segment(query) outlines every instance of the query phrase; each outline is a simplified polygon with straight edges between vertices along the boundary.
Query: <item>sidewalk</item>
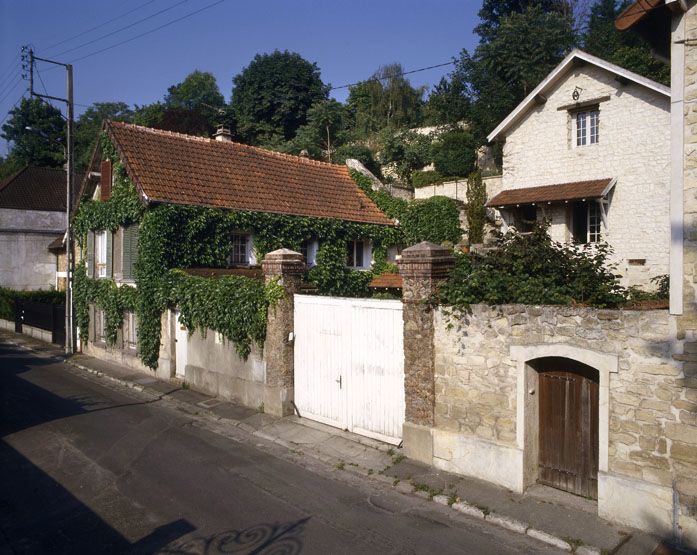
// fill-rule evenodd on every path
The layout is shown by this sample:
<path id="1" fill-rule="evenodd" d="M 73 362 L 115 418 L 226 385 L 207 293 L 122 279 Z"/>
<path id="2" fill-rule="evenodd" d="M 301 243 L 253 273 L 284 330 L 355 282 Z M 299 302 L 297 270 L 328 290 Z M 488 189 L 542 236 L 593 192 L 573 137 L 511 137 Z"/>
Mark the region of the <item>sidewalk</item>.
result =
<path id="1" fill-rule="evenodd" d="M 316 458 L 333 467 L 338 472 L 351 472 L 388 485 L 406 495 L 416 495 L 451 507 L 456 511 L 535 538 L 564 550 L 582 555 L 592 554 L 649 555 L 659 547 L 659 540 L 640 531 L 611 524 L 597 516 L 594 502 L 543 486 L 536 486 L 521 495 L 482 481 L 449 473 L 406 459 L 398 448 L 305 419 L 295 417 L 277 418 L 237 404 L 187 389 L 180 384 L 161 381 L 138 372 L 77 353 L 64 361 L 69 364 L 103 378 L 116 381 L 126 386 L 175 401 L 184 410 L 198 414 L 206 414 L 223 423 L 287 448 L 292 452 Z M 46 355 L 65 358 L 61 350 L 35 339 L 5 331 L 0 331 L 0 342 L 13 343 Z M 664 545 L 659 553 L 672 553 Z"/>

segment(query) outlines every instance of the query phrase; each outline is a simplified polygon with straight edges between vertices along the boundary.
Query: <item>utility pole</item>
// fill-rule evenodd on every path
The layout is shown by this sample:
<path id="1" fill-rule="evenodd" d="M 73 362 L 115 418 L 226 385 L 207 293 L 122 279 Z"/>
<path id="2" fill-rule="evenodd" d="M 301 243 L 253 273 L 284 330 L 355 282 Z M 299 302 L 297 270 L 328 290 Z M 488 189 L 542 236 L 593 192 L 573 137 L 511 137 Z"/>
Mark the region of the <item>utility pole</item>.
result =
<path id="1" fill-rule="evenodd" d="M 71 219 L 71 213 L 73 182 L 73 149 L 73 127 L 74 113 L 73 90 L 73 65 L 34 56 L 33 49 L 29 48 L 29 80 L 31 96 L 65 102 L 67 106 L 66 131 L 66 143 L 65 152 L 67 177 L 66 182 L 66 279 L 65 312 L 65 352 L 68 356 L 73 353 L 74 348 L 73 335 L 73 316 L 72 295 L 73 269 Z M 35 60 L 65 67 L 67 75 L 67 99 L 38 93 L 33 90 L 33 73 Z"/>

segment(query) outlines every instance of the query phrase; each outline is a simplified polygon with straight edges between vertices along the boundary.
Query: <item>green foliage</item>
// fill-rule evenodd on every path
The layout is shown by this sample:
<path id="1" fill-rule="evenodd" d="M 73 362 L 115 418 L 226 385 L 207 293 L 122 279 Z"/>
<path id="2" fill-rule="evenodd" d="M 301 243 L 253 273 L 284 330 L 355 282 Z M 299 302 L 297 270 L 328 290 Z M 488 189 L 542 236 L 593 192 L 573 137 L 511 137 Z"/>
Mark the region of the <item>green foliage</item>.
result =
<path id="1" fill-rule="evenodd" d="M 486 0 L 479 14 L 481 22 L 475 29 L 481 41 L 473 53 L 462 50 L 451 79 L 466 84 L 466 95 L 471 101 L 471 120 L 473 132 L 478 144 L 484 144 L 486 136 L 553 68 L 575 44 L 576 40 L 571 14 L 567 3 L 560 0 Z"/>
<path id="2" fill-rule="evenodd" d="M 379 155 L 379 159 L 382 164 L 394 163 L 398 174 L 403 181 L 411 183 L 411 173 L 431 162 L 431 139 L 427 136 L 410 131 L 395 133 L 388 129 L 380 135 L 382 149 Z"/>
<path id="3" fill-rule="evenodd" d="M 459 222 L 459 210 L 454 200 L 444 196 L 436 196 L 423 200 L 415 200 L 410 202 L 400 223 L 404 234 L 406 244 L 411 245 L 423 241 L 428 241 L 438 244 L 446 242 L 454 244 L 460 241 L 462 234 Z"/>
<path id="4" fill-rule="evenodd" d="M 424 107 L 424 122 L 428 125 L 453 125 L 461 121 L 470 120 L 471 102 L 467 94 L 467 86 L 459 74 L 453 74 L 447 78 L 443 77 L 433 88 Z"/>
<path id="5" fill-rule="evenodd" d="M 2 126 L 2 132 L 0 136 L 12 144 L 10 155 L 20 167 L 30 165 L 48 167 L 60 167 L 64 160 L 63 148 L 65 133 L 64 121 L 59 110 L 37 98 L 24 98 L 17 107 L 9 111 L 9 118 Z"/>
<path id="6" fill-rule="evenodd" d="M 649 47 L 633 29 L 621 32 L 616 29 L 614 23 L 618 15 L 630 4 L 629 0 L 625 0 L 619 3 L 615 0 L 598 0 L 591 8 L 588 25 L 583 37 L 583 46 L 586 51 L 625 68 L 666 85 L 670 84 L 670 66 L 653 56 Z"/>
<path id="7" fill-rule="evenodd" d="M 499 248 L 483 256 L 473 254 L 459 255 L 455 269 L 439 292 L 439 298 L 442 303 L 462 308 L 474 303 L 497 304 L 508 304 L 512 303 L 565 305 L 575 303 L 600 307 L 614 307 L 622 304 L 627 298 L 626 292 L 619 284 L 608 262 L 610 251 L 607 245 L 602 244 L 587 248 L 579 248 L 552 242 L 544 226 L 538 226 L 528 235 L 508 234 L 501 239 Z"/>
<path id="8" fill-rule="evenodd" d="M 75 128 L 75 163 L 78 171 L 84 171 L 90 162 L 96 142 L 98 141 L 102 124 L 105 119 L 116 121 L 132 121 L 133 113 L 127 104 L 122 102 L 110 102 L 100 103 L 98 102 L 93 104 L 84 111 L 76 121 Z"/>
<path id="9" fill-rule="evenodd" d="M 348 113 L 346 108 L 340 103 L 333 99 L 316 101 L 307 112 L 307 123 L 299 129 L 293 143 L 298 153 L 304 149 L 310 152 L 318 150 L 321 154 L 321 159 L 332 162 L 333 155 L 339 145 L 347 139 L 347 129 Z"/>
<path id="10" fill-rule="evenodd" d="M 279 301 L 286 292 L 276 281 L 266 285 L 261 281 L 239 276 L 229 276 L 213 279 L 190 276 L 179 270 L 171 270 L 170 275 L 170 304 L 179 307 L 181 321 L 192 334 L 195 329 L 205 335 L 208 329 L 216 330 L 233 343 L 239 356 L 246 359 L 251 351 L 252 343 L 262 347 L 265 339 L 268 307 Z"/>
<path id="11" fill-rule="evenodd" d="M 104 156 L 112 159 L 114 180 L 111 196 L 107 201 L 94 201 L 90 199 L 83 199 L 73 222 L 73 227 L 77 241 L 83 247 L 88 230 L 101 229 L 108 229 L 115 232 L 120 226 L 125 226 L 136 223 L 140 220 L 143 210 L 143 206 L 134 185 L 128 177 L 124 165 L 117 159 L 113 148 L 104 134 L 102 141 L 104 148 Z"/>
<path id="12" fill-rule="evenodd" d="M 665 301 L 669 299 L 669 274 L 657 275 L 650 280 L 655 289 L 651 291 L 647 291 L 637 286 L 630 286 L 628 289 L 628 301 L 630 304 L 635 303 L 640 303 L 646 301 Z"/>
<path id="13" fill-rule="evenodd" d="M 414 171 L 412 174 L 412 184 L 415 188 L 419 188 L 434 184 L 435 183 L 440 183 L 444 181 L 444 176 L 437 171 L 430 170 L 428 171 Z"/>
<path id="14" fill-rule="evenodd" d="M 15 303 L 17 300 L 31 302 L 36 302 L 50 304 L 63 304 L 65 301 L 65 293 L 53 290 L 19 291 L 7 288 L 0 287 L 0 318 L 13 321 L 15 317 Z"/>
<path id="15" fill-rule="evenodd" d="M 350 297 L 368 296 L 368 286 L 375 273 L 366 271 L 353 271 L 346 267 L 346 260 L 347 246 L 345 240 L 336 240 L 331 242 L 326 242 L 321 245 L 316 255 L 316 265 L 308 271 L 308 281 L 316 286 L 323 294 Z"/>
<path id="16" fill-rule="evenodd" d="M 401 65 L 396 63 L 380 67 L 371 78 L 350 88 L 347 103 L 355 122 L 354 130 L 356 137 L 366 137 L 385 128 L 396 129 L 417 125 L 420 121 L 420 113 L 423 103 L 424 88 L 414 88 L 403 75 L 404 71 Z"/>
<path id="17" fill-rule="evenodd" d="M 480 170 L 476 170 L 470 174 L 468 178 L 466 195 L 467 201 L 467 215 L 469 239 L 470 244 L 482 243 L 483 239 L 484 226 L 486 218 L 486 189 L 483 183 Z"/>
<path id="18" fill-rule="evenodd" d="M 473 170 L 475 159 L 476 142 L 471 132 L 464 130 L 452 130 L 439 136 L 432 148 L 432 158 L 436 171 L 445 176 L 462 176 L 467 175 Z"/>
<path id="19" fill-rule="evenodd" d="M 212 128 L 220 122 L 219 110 L 225 110 L 225 100 L 219 89 L 215 76 L 211 73 L 194 70 L 182 82 L 168 88 L 168 92 L 164 99 L 165 106 L 172 108 L 180 108 L 186 110 L 198 110 L 207 121 Z"/>
<path id="20" fill-rule="evenodd" d="M 306 123 L 308 110 L 316 102 L 327 98 L 328 88 L 320 79 L 320 71 L 316 64 L 309 62 L 296 53 L 276 51 L 270 54 L 257 54 L 249 65 L 233 78 L 234 86 L 230 106 L 236 122 L 238 135 L 249 144 L 264 144 L 275 138 L 287 141 L 293 138 L 300 127 Z"/>

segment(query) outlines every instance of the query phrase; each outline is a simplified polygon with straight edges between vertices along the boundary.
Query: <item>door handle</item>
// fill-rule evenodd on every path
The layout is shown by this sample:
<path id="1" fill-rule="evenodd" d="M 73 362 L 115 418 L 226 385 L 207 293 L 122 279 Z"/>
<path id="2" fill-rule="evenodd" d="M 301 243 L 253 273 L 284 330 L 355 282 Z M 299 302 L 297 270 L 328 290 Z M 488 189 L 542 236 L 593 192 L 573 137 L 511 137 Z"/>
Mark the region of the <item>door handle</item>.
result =
<path id="1" fill-rule="evenodd" d="M 340 375 L 338 380 L 334 380 L 337 381 L 335 382 L 339 384 L 341 390 L 342 386 L 342 376 Z"/>

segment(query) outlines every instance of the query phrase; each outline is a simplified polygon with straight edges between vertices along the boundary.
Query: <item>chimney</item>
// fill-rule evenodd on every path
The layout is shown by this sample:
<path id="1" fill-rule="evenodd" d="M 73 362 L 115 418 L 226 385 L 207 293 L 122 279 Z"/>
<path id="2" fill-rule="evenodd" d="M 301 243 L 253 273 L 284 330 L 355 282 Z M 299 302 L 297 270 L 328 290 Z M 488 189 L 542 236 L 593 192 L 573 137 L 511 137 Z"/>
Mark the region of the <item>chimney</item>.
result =
<path id="1" fill-rule="evenodd" d="M 230 130 L 225 128 L 224 126 L 220 125 L 214 135 L 213 135 L 216 141 L 231 142 L 232 140 Z"/>

